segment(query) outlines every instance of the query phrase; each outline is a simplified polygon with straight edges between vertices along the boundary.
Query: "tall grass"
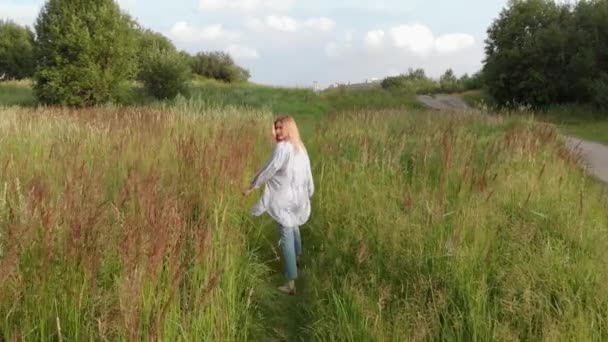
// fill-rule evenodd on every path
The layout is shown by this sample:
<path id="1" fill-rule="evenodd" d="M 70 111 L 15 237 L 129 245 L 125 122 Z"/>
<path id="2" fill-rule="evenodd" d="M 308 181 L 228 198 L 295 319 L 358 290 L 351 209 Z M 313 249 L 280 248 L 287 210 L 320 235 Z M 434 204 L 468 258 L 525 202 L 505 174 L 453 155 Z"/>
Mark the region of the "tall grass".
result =
<path id="1" fill-rule="evenodd" d="M 492 96 L 485 90 L 469 90 L 471 91 L 466 91 L 460 94 L 464 101 L 471 107 L 481 109 L 490 109 L 494 111 L 499 110 Z"/>
<path id="2" fill-rule="evenodd" d="M 194 99 L 179 99 L 174 104 L 153 108 L 37 109 L 5 109 L 0 112 L 0 332 L 2 340 L 347 340 L 602 340 L 607 338 L 608 284 L 607 258 L 608 202 L 604 189 L 586 177 L 553 128 L 535 122 L 469 114 L 442 114 L 401 110 L 341 112 L 330 116 L 298 116 L 313 164 L 316 186 L 312 220 L 301 229 L 304 239 L 303 269 L 296 298 L 278 297 L 274 288 L 283 280 L 277 260 L 275 229 L 268 218 L 254 219 L 248 213 L 253 198 L 243 201 L 239 192 L 270 151 L 268 129 L 271 119 L 269 111 L 209 106 Z"/>
<path id="3" fill-rule="evenodd" d="M 328 89 L 321 93 L 320 95 L 323 100 L 332 113 L 343 111 L 364 110 L 399 109 L 408 109 L 419 110 L 425 107 L 416 100 L 416 88 L 403 88 L 386 90 L 378 86 L 373 86 L 369 88 L 359 89 L 338 88 Z"/>
<path id="4" fill-rule="evenodd" d="M 275 87 L 244 83 L 238 84 L 228 84 L 216 81 L 209 80 L 204 82 L 198 81 L 193 81 L 190 90 L 189 97 L 197 101 L 206 103 L 215 106 L 235 106 L 247 108 L 265 109 L 277 113 L 290 113 L 293 115 L 320 115 L 327 111 L 327 104 L 322 101 L 317 94 L 310 89 L 301 88 L 303 89 Z"/>
<path id="5" fill-rule="evenodd" d="M 608 272 L 605 267 L 608 242 L 608 203 L 605 192 L 576 167 L 577 158 L 565 149 L 554 129 L 528 121 L 503 120 L 465 114 L 453 116 L 396 112 L 360 112 L 325 118 L 318 136 L 316 172 L 319 190 L 314 209 L 314 221 L 307 230 L 313 243 L 306 252 L 313 261 L 306 273 L 309 289 L 306 309 L 315 323 L 308 326 L 307 332 L 317 340 L 382 341 L 429 340 L 600 340 L 608 338 Z"/>
<path id="6" fill-rule="evenodd" d="M 212 110 L 197 113 L 140 109 L 100 109 L 81 110 L 52 109 L 35 111 L 6 109 L 1 112 L 0 125 L 0 273 L 0 340 L 13 340 L 245 340 L 263 330 L 256 307 L 268 268 L 259 260 L 248 242 L 257 235 L 256 226 L 244 225 L 239 190 L 254 157 L 269 144 L 262 133 L 267 126 L 268 114 L 263 112 L 224 109 L 220 114 Z"/>
<path id="7" fill-rule="evenodd" d="M 608 117 L 605 112 L 592 105 L 578 104 L 555 104 L 533 113 L 527 109 L 519 110 L 500 109 L 490 95 L 485 90 L 479 91 L 470 91 L 459 94 L 472 107 L 487 111 L 489 109 L 495 112 L 512 112 L 509 114 L 514 114 L 522 116 L 533 116 L 536 120 L 554 124 L 562 133 L 597 142 L 608 144 Z"/>

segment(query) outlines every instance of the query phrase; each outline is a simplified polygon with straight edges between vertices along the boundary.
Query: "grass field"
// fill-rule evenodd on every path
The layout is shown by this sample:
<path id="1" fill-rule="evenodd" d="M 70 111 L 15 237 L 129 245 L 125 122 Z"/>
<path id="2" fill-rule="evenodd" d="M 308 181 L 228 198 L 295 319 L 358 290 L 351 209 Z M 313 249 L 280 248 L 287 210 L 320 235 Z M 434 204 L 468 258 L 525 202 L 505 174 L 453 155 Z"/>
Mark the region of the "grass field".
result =
<path id="1" fill-rule="evenodd" d="M 583 106 L 569 105 L 562 105 L 558 106 L 552 106 L 545 115 L 541 116 L 542 120 L 554 123 L 566 134 L 606 144 L 608 144 L 608 114 L 600 112 L 596 109 Z"/>
<path id="2" fill-rule="evenodd" d="M 415 100 L 415 89 L 405 90 L 388 91 L 379 87 L 358 90 L 338 89 L 331 89 L 318 93 L 306 88 L 294 88 L 263 86 L 249 83 L 229 84 L 212 80 L 193 80 L 190 85 L 188 93 L 182 96 L 198 106 L 219 108 L 228 107 L 236 107 L 270 111 L 274 113 L 289 113 L 293 115 L 308 115 L 317 116 L 331 112 L 359 109 L 424 108 Z M 33 94 L 30 81 L 0 82 L 0 105 L 11 106 L 36 106 L 36 100 Z M 118 105 L 163 107 L 167 102 L 158 101 L 146 95 L 140 85 L 134 83 L 125 87 L 124 93 Z M 183 100 L 172 100 L 167 103 L 172 104 Z"/>
<path id="3" fill-rule="evenodd" d="M 295 114 L 313 162 L 316 187 L 311 221 L 302 228 L 304 243 L 303 272 L 297 297 L 283 297 L 274 289 L 283 281 L 276 246 L 276 228 L 269 218 L 252 218 L 248 212 L 255 198 L 242 199 L 240 192 L 271 151 L 268 128 L 275 111 L 295 109 L 305 96 L 293 89 L 293 99 L 268 92 L 277 99 L 268 106 L 260 98 L 263 90 L 233 89 L 246 102 L 228 103 L 237 97 L 212 93 L 144 107 L 104 107 L 92 109 L 0 108 L 0 313 L 0 340 L 17 340 L 342 340 L 346 341 L 463 340 L 603 340 L 608 338 L 608 278 L 606 250 L 608 246 L 608 200 L 602 187 L 585 176 L 553 127 L 527 120 L 469 113 L 445 115 L 410 109 L 372 109 L 375 98 L 333 105 L 333 114 L 321 115 L 314 105 Z M 321 105 L 327 100 L 310 96 Z"/>
<path id="4" fill-rule="evenodd" d="M 608 114 L 591 106 L 578 105 L 574 104 L 553 105 L 542 112 L 534 113 L 534 117 L 538 120 L 556 125 L 560 132 L 564 134 L 602 143 L 608 144 Z M 464 100 L 472 107 L 486 109 L 495 110 L 495 104 L 490 96 L 483 91 L 472 91 L 461 94 Z M 530 112 L 524 110 L 524 115 L 529 115 Z"/>
<path id="5" fill-rule="evenodd" d="M 6 81 L 0 82 L 0 105 L 11 106 L 32 106 L 36 104 L 36 98 L 35 98 L 31 88 L 32 86 L 31 81 L 27 80 L 23 81 Z"/>

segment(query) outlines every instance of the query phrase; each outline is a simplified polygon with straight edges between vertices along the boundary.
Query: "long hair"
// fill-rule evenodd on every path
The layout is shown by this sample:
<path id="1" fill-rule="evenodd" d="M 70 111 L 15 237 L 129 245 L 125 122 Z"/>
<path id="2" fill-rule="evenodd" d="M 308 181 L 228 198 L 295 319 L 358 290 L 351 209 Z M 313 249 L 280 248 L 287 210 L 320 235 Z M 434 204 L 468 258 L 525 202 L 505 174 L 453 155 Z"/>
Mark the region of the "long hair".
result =
<path id="1" fill-rule="evenodd" d="M 277 123 L 281 123 L 283 132 L 285 139 L 293 144 L 296 150 L 305 149 L 304 145 L 301 139 L 298 127 L 293 117 L 286 115 L 282 115 L 277 118 L 274 122 L 273 127 L 273 136 L 276 141 L 276 134 L 274 128 Z"/>

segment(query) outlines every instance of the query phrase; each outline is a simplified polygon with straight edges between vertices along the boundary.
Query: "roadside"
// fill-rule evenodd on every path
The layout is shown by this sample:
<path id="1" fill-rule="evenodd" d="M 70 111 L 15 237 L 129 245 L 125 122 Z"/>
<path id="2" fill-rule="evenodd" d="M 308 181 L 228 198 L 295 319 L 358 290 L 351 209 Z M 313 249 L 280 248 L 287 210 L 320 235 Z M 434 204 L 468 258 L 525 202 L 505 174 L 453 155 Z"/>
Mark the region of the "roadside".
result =
<path id="1" fill-rule="evenodd" d="M 596 177 L 604 182 L 608 182 L 608 146 L 599 143 L 588 141 L 573 137 L 566 137 L 566 144 L 572 149 L 578 152 L 583 156 L 589 171 Z"/>
<path id="2" fill-rule="evenodd" d="M 566 145 L 570 148 L 581 154 L 590 173 L 604 182 L 608 182 L 608 146 L 601 143 L 588 140 L 573 136 L 573 135 L 586 137 L 590 133 L 585 134 L 581 134 L 581 127 L 571 130 L 566 127 Z M 467 110 L 471 108 L 459 95 L 438 95 L 434 96 L 422 95 L 418 95 L 417 100 L 431 108 L 439 110 Z M 608 133 L 603 130 L 599 133 L 603 126 L 601 125 L 593 127 L 590 123 L 587 129 L 598 133 L 598 137 L 602 137 Z M 608 122 L 605 127 L 608 128 Z M 603 139 L 598 140 L 603 142 Z"/>

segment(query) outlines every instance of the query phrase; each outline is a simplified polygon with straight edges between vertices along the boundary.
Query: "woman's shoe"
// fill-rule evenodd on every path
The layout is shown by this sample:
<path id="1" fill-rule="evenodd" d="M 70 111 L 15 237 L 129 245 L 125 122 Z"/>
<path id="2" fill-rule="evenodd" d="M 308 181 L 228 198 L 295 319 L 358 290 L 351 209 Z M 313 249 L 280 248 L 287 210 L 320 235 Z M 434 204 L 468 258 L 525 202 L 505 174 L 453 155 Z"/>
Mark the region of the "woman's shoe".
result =
<path id="1" fill-rule="evenodd" d="M 282 286 L 281 285 L 278 289 L 279 291 L 288 295 L 295 295 L 296 293 L 295 283 L 292 281 L 291 281 Z"/>

